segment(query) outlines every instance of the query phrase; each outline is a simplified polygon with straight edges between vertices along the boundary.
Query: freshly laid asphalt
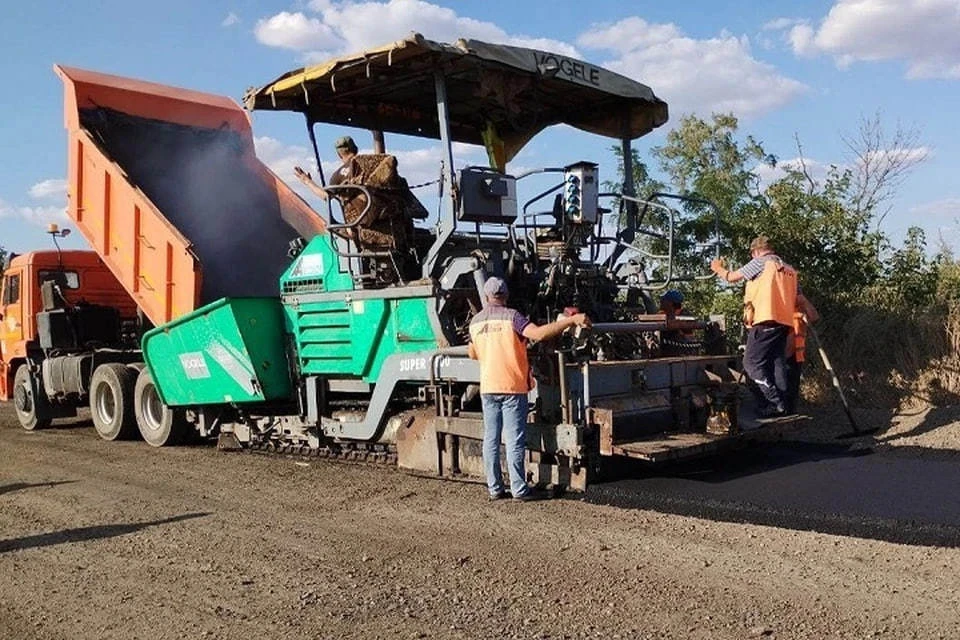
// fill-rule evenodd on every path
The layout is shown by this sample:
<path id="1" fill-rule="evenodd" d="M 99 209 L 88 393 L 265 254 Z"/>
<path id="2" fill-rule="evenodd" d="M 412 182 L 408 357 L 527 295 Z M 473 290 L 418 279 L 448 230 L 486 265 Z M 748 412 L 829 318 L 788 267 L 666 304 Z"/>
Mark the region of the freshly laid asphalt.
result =
<path id="1" fill-rule="evenodd" d="M 910 449 L 882 450 L 854 448 L 847 444 L 780 443 L 763 445 L 717 458 L 691 462 L 662 472 L 623 464 L 613 480 L 592 485 L 585 497 L 586 501 L 629 508 L 639 508 L 719 520 L 765 525 L 919 545 L 960 547 L 960 453 L 922 454 Z"/>

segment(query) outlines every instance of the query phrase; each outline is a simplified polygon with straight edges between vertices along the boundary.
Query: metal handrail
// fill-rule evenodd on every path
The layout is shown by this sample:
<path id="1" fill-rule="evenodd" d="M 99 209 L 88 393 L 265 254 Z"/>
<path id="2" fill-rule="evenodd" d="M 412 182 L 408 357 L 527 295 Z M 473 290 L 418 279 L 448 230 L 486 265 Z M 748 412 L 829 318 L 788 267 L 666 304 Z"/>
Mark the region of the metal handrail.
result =
<path id="1" fill-rule="evenodd" d="M 332 232 L 343 230 L 352 230 L 360 225 L 371 210 L 372 200 L 370 188 L 364 185 L 344 184 L 342 185 L 331 185 L 323 189 L 329 192 L 355 190 L 360 191 L 366 198 L 366 205 L 359 215 L 353 222 L 347 223 L 328 224 L 327 228 Z M 345 238 L 348 242 L 355 242 L 360 251 L 340 251 L 335 242 L 330 243 L 336 256 L 349 259 L 354 258 L 361 258 L 382 257 L 389 258 L 392 266 L 396 273 L 399 282 L 404 283 L 403 277 L 395 260 L 395 251 L 368 251 L 360 248 L 359 233 L 353 238 L 339 234 L 336 234 Z"/>
<path id="2" fill-rule="evenodd" d="M 678 276 L 674 272 L 674 245 L 677 210 L 654 199 L 673 199 L 709 207 L 715 213 L 713 246 L 715 255 L 719 257 L 720 243 L 720 210 L 714 202 L 703 198 L 663 192 L 655 192 L 642 199 L 620 193 L 621 202 L 626 201 L 642 204 L 644 215 L 651 207 L 663 209 L 669 213 L 668 234 L 641 229 L 639 223 L 643 216 L 639 217 L 635 232 L 646 236 L 668 241 L 667 255 L 651 253 L 618 238 L 615 244 L 621 249 L 608 257 L 608 266 L 612 266 L 610 260 L 622 255 L 623 250 L 630 250 L 649 258 L 667 261 L 667 276 L 663 282 L 650 286 L 640 286 L 644 289 L 654 291 L 667 288 L 672 282 L 704 281 L 714 278 L 713 273 L 700 275 L 696 274 Z"/>

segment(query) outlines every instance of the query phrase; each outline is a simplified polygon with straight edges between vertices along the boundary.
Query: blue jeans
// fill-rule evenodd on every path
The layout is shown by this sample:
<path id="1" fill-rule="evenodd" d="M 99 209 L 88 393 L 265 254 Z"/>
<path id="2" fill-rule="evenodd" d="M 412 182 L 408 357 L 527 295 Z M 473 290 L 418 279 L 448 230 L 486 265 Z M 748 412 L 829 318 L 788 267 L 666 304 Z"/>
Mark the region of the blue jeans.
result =
<path id="1" fill-rule="evenodd" d="M 525 426 L 527 421 L 528 399 L 526 394 L 481 394 L 484 425 L 483 459 L 488 489 L 491 495 L 496 495 L 504 491 L 501 468 L 500 451 L 501 436 L 505 444 L 511 492 L 514 497 L 522 496 L 530 492 L 526 482 L 524 461 L 525 443 Z"/>

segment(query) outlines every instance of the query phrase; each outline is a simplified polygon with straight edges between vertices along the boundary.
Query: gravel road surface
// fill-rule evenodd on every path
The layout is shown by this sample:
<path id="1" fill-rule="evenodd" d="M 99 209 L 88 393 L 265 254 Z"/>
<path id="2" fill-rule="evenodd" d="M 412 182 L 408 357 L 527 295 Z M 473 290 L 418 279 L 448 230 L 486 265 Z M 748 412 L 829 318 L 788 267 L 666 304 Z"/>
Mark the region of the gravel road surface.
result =
<path id="1" fill-rule="evenodd" d="M 482 486 L 413 477 L 385 467 L 216 451 L 207 446 L 153 450 L 141 442 L 104 443 L 85 422 L 32 433 L 20 429 L 8 407 L 0 407 L 0 638 L 5 639 L 344 638 L 675 638 L 714 639 L 769 638 L 956 638 L 960 627 L 960 548 L 946 544 L 902 544 L 872 537 L 842 536 L 801 529 L 682 515 L 650 505 L 594 505 L 594 495 L 531 503 L 487 502 Z M 685 491 L 689 500 L 718 500 L 709 492 L 727 488 L 746 503 L 762 483 L 762 473 L 749 467 L 696 485 L 690 476 L 655 480 L 644 492 Z M 945 465 L 943 499 L 955 499 L 958 460 L 948 452 L 935 459 Z M 849 492 L 850 477 L 815 485 L 822 491 Z M 762 495 L 792 490 L 787 486 L 767 486 Z M 888 480 L 881 494 L 897 492 Z"/>

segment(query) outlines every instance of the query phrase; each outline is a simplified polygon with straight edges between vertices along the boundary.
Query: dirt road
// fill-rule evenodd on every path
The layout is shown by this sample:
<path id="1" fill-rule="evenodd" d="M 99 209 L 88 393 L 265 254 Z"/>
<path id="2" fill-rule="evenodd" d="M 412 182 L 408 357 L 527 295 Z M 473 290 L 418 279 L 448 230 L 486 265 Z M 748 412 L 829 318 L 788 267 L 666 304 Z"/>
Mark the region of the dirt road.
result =
<path id="1" fill-rule="evenodd" d="M 330 638 L 868 638 L 955 638 L 960 627 L 960 549 L 916 546 L 588 504 L 576 498 L 524 504 L 486 501 L 483 487 L 411 477 L 390 468 L 218 452 L 204 447 L 153 450 L 142 443 L 103 443 L 88 425 L 25 433 L 5 407 L 0 409 L 0 639 Z"/>

